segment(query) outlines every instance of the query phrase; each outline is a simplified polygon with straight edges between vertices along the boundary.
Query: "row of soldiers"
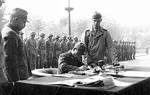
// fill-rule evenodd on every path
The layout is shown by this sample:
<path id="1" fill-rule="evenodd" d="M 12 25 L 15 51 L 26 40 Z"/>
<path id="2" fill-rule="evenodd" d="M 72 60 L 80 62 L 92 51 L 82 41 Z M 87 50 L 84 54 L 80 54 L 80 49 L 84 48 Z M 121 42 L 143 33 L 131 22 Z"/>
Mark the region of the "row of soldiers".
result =
<path id="1" fill-rule="evenodd" d="M 37 39 L 35 38 L 36 34 L 37 33 L 33 32 L 30 34 L 30 38 L 24 40 L 25 51 L 26 53 L 28 62 L 30 66 L 31 70 L 42 68 L 51 68 L 49 67 L 57 68 L 58 64 L 57 65 L 58 61 L 57 63 L 59 55 L 59 54 L 63 53 L 73 48 L 76 43 L 78 42 L 78 38 L 76 37 L 72 38 L 72 37 L 63 36 L 61 39 L 59 36 L 54 37 L 51 33 L 45 40 L 45 34 L 43 33 L 41 33 L 39 38 Z"/>
<path id="2" fill-rule="evenodd" d="M 135 59 L 136 47 L 136 42 L 122 41 L 116 41 L 115 39 L 114 43 L 114 47 L 115 45 L 116 52 L 118 59 L 118 61 L 124 61 L 131 60 Z"/>
<path id="3" fill-rule="evenodd" d="M 28 62 L 30 65 L 31 70 L 32 70 L 40 68 L 48 68 L 50 67 L 57 68 L 58 64 L 58 60 L 59 54 L 63 53 L 73 48 L 75 44 L 79 41 L 77 37 L 74 37 L 74 39 L 71 37 L 64 36 L 60 38 L 59 36 L 54 37 L 52 34 L 49 35 L 47 39 L 45 39 L 45 34 L 43 33 L 41 33 L 39 38 L 35 38 L 36 34 L 37 33 L 33 32 L 30 34 L 30 38 L 24 40 L 25 48 L 26 53 Z M 135 57 L 136 47 L 135 49 L 136 43 L 134 42 L 122 41 L 118 41 L 114 40 L 114 44 L 118 60 L 118 61 L 122 61 L 131 60 L 135 59 Z"/>

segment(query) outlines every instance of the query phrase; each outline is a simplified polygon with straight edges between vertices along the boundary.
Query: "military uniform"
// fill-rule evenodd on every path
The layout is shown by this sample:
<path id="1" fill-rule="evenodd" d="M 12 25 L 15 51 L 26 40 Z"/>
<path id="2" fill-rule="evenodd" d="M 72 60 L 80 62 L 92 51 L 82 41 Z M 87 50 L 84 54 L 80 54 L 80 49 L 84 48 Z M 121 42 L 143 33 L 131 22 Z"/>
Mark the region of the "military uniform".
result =
<path id="1" fill-rule="evenodd" d="M 51 38 L 51 40 L 47 40 L 46 43 L 47 57 L 47 65 L 48 67 L 52 67 L 53 56 L 54 44 L 52 40 Z"/>
<path id="2" fill-rule="evenodd" d="M 46 65 L 47 60 L 46 57 L 47 59 L 46 54 L 46 44 L 45 40 L 41 38 L 38 42 L 38 50 L 39 58 L 40 60 L 38 61 L 40 61 L 38 65 L 39 68 L 44 68 L 45 64 Z"/>
<path id="3" fill-rule="evenodd" d="M 78 39 L 79 38 L 75 37 L 73 42 L 73 46 L 71 47 L 74 47 L 77 42 L 78 44 Z"/>
<path id="4" fill-rule="evenodd" d="M 4 42 L 5 59 L 4 66 L 5 66 L 5 70 L 8 80 L 8 81 L 12 82 L 13 81 L 23 80 L 28 78 L 29 76 L 27 65 L 25 62 L 25 59 L 24 48 L 22 39 L 20 38 L 18 33 L 14 31 L 7 26 L 6 26 L 3 31 L 2 33 Z"/>
<path id="5" fill-rule="evenodd" d="M 54 47 L 53 56 L 54 54 L 53 59 L 53 67 L 57 68 L 58 66 L 58 58 L 61 53 L 61 51 L 60 42 L 58 38 L 56 38 L 56 40 L 54 42 Z"/>
<path id="6" fill-rule="evenodd" d="M 133 59 L 135 59 L 136 49 L 136 42 L 133 42 Z"/>
<path id="7" fill-rule="evenodd" d="M 37 69 L 36 68 L 36 64 L 37 50 L 37 44 L 35 39 L 33 39 L 31 38 L 27 40 L 26 44 L 26 48 L 28 53 L 27 54 L 29 55 L 27 55 L 29 62 L 31 70 Z"/>
<path id="8" fill-rule="evenodd" d="M 60 44 L 61 49 L 61 53 L 63 53 L 67 51 L 67 44 L 65 39 L 63 39 Z"/>
<path id="9" fill-rule="evenodd" d="M 65 53 L 60 54 L 58 62 L 59 73 L 68 73 L 69 71 L 73 71 L 77 69 L 79 67 L 83 65 L 82 61 L 82 57 L 81 56 L 79 57 L 78 58 L 72 55 L 71 50 Z"/>
<path id="10" fill-rule="evenodd" d="M 106 49 L 108 49 L 108 52 L 111 58 L 113 64 L 114 61 L 116 61 L 116 55 L 114 51 L 114 49 L 112 39 L 110 35 L 107 30 L 102 28 L 98 31 L 97 30 L 97 34 L 95 34 L 95 30 L 92 28 L 87 30 L 83 33 L 82 37 L 82 41 L 86 46 L 88 50 L 87 53 L 88 51 L 87 56 L 87 62 L 88 64 L 96 62 L 99 60 L 104 60 L 105 52 L 106 54 Z"/>
<path id="11" fill-rule="evenodd" d="M 73 38 L 69 37 L 67 43 L 67 49 L 68 51 L 72 49 L 73 48 L 73 44 L 72 39 Z"/>

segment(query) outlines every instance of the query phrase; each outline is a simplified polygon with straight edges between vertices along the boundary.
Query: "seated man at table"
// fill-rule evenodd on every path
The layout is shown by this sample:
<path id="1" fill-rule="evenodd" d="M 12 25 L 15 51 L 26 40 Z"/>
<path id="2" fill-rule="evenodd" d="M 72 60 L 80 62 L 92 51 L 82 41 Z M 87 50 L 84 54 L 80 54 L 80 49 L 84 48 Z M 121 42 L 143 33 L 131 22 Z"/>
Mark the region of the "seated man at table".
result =
<path id="1" fill-rule="evenodd" d="M 73 49 L 65 53 L 60 54 L 58 61 L 58 69 L 59 73 L 68 73 L 70 71 L 77 71 L 84 70 L 88 69 L 88 67 L 82 63 L 82 55 L 84 55 L 86 50 L 86 48 L 84 44 L 80 42 L 78 44 L 77 42 Z"/>

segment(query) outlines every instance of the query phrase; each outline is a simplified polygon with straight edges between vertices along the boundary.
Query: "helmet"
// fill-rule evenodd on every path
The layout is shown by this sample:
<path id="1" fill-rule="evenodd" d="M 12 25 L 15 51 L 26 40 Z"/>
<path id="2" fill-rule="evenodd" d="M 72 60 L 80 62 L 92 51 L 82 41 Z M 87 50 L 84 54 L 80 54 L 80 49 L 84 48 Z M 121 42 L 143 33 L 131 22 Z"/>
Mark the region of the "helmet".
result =
<path id="1" fill-rule="evenodd" d="M 41 37 L 45 36 L 45 34 L 43 33 L 41 33 L 40 36 Z"/>
<path id="2" fill-rule="evenodd" d="M 101 19 L 102 17 L 103 16 L 99 13 L 97 12 L 96 11 L 92 17 L 92 19 Z"/>
<path id="3" fill-rule="evenodd" d="M 31 36 L 33 35 L 37 35 L 36 34 L 35 32 L 31 32 Z"/>
<path id="4" fill-rule="evenodd" d="M 61 37 L 57 35 L 56 38 L 57 39 L 59 39 Z"/>
<path id="5" fill-rule="evenodd" d="M 53 37 L 52 33 L 51 35 L 50 33 L 48 37 Z"/>

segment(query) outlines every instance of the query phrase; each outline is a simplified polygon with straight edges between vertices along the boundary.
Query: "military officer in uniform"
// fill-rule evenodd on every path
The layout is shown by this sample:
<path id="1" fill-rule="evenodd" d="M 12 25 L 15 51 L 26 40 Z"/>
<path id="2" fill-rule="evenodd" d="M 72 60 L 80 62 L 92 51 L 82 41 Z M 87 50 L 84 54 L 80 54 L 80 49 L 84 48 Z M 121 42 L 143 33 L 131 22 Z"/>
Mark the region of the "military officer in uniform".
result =
<path id="1" fill-rule="evenodd" d="M 78 41 L 78 37 L 74 37 L 73 44 L 73 48 L 75 45 Z"/>
<path id="2" fill-rule="evenodd" d="M 67 51 L 67 39 L 66 38 L 68 37 L 64 36 L 63 37 L 63 38 L 60 44 L 61 49 L 61 53 L 63 53 Z"/>
<path id="3" fill-rule="evenodd" d="M 44 68 L 46 65 L 47 60 L 46 57 L 46 42 L 44 38 L 45 38 L 45 34 L 43 33 L 41 33 L 40 36 L 41 37 L 39 41 L 38 42 L 38 51 L 39 57 L 40 61 L 39 59 L 40 62 L 39 63 L 38 61 L 39 65 L 38 67 L 40 68 Z"/>
<path id="4" fill-rule="evenodd" d="M 9 82 L 14 82 L 20 80 L 28 79 L 29 75 L 27 65 L 25 62 L 24 55 L 25 57 L 24 50 L 23 42 L 19 35 L 20 31 L 26 26 L 27 18 L 28 13 L 27 12 L 26 10 L 18 8 L 15 8 L 11 14 L 10 16 L 10 20 L 8 24 L 9 25 L 6 25 L 2 32 L 3 39 L 4 43 L 5 59 L 4 63 L 6 75 L 7 75 L 7 78 Z"/>
<path id="5" fill-rule="evenodd" d="M 59 40 L 60 37 L 58 36 L 56 36 L 56 38 L 54 42 L 54 47 L 53 56 L 54 54 L 53 59 L 53 67 L 57 68 L 58 66 L 58 58 L 61 53 L 60 41 Z"/>
<path id="6" fill-rule="evenodd" d="M 26 42 L 26 48 L 28 53 L 27 54 L 29 55 L 27 55 L 29 62 L 31 70 L 37 69 L 36 68 L 36 64 L 37 50 L 37 44 L 35 38 L 36 33 L 34 32 L 33 31 L 30 35 L 30 37 Z"/>
<path id="7" fill-rule="evenodd" d="M 104 60 L 104 56 L 107 48 L 108 50 L 109 55 L 111 58 L 112 64 L 116 64 L 117 62 L 116 55 L 115 53 L 112 39 L 108 31 L 102 27 L 101 26 L 100 24 L 102 20 L 102 15 L 100 13 L 96 12 L 95 12 L 92 18 L 93 19 L 93 23 L 91 28 L 86 30 L 86 32 L 85 30 L 82 36 L 82 42 L 86 45 L 87 49 L 87 64 L 97 63 L 97 61 L 102 60 Z"/>
<path id="8" fill-rule="evenodd" d="M 48 41 L 47 39 L 46 44 L 47 58 L 47 65 L 48 69 L 50 67 L 52 67 L 53 53 L 54 48 L 54 44 L 52 39 L 53 35 L 51 33 L 48 37 Z"/>
<path id="9" fill-rule="evenodd" d="M 68 37 L 67 46 L 67 50 L 71 50 L 73 47 L 72 37 Z"/>
<path id="10" fill-rule="evenodd" d="M 70 50 L 67 52 L 60 54 L 58 61 L 59 74 L 60 73 L 68 73 L 69 71 L 73 71 L 84 70 L 88 69 L 88 67 L 82 63 L 82 55 L 84 55 L 86 50 L 86 48 L 84 44 L 82 43 L 77 43 L 72 50 Z"/>
<path id="11" fill-rule="evenodd" d="M 135 59 L 136 49 L 136 42 L 133 42 L 133 59 Z"/>

